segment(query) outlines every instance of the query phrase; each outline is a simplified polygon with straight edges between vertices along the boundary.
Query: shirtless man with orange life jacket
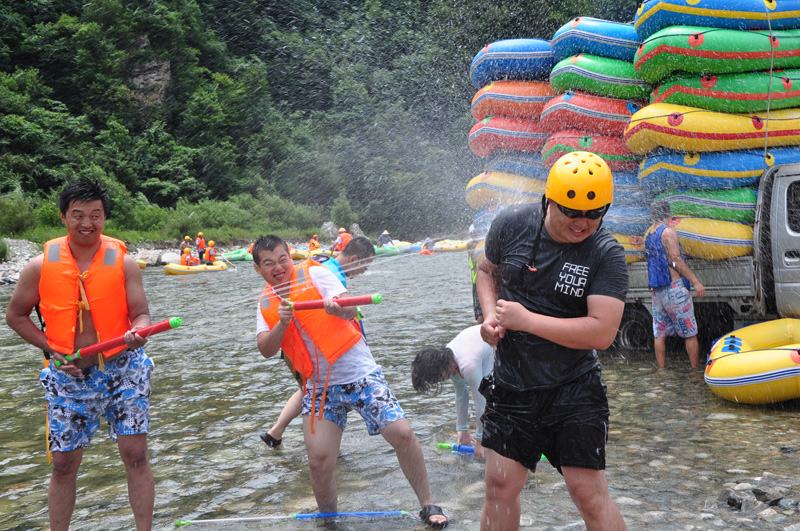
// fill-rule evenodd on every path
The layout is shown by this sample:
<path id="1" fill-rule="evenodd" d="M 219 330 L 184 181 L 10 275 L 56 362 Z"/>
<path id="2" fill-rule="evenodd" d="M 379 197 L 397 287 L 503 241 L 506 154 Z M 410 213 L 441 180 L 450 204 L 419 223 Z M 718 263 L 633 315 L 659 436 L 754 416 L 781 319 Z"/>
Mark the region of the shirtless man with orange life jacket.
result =
<path id="1" fill-rule="evenodd" d="M 267 359 L 282 350 L 294 369 L 302 376 L 306 387 L 303 399 L 303 427 L 314 495 L 320 512 L 335 512 L 337 508 L 335 469 L 348 411 L 355 410 L 363 417 L 370 435 L 381 434 L 395 450 L 401 468 L 421 504 L 420 518 L 431 527 L 444 527 L 448 522 L 440 507 L 432 504 L 426 469 L 421 447 L 402 410 L 365 342 L 355 319 L 357 308 L 339 306 L 333 299 L 347 292 L 344 286 L 328 268 L 310 259 L 295 267 L 285 242 L 276 236 L 264 236 L 257 241 L 254 248 L 254 268 L 267 283 L 259 301 L 257 344 L 260 353 Z M 324 299 L 324 309 L 295 312 L 289 302 Z"/>
<path id="2" fill-rule="evenodd" d="M 134 259 L 127 255 L 124 242 L 101 235 L 109 210 L 109 199 L 106 191 L 95 181 L 81 180 L 68 185 L 60 196 L 59 205 L 67 236 L 45 242 L 43 253 L 24 266 L 7 311 L 6 322 L 21 338 L 45 352 L 45 366 L 40 375 L 47 403 L 48 429 L 48 450 L 52 452 L 52 472 L 48 493 L 49 522 L 52 530 L 68 529 L 75 503 L 77 475 L 84 449 L 88 446 L 102 416 L 108 421 L 112 439 L 116 439 L 127 474 L 129 498 L 138 529 L 149 529 L 153 522 L 154 482 L 148 459 L 147 442 L 150 378 L 154 364 L 141 348 L 147 341 L 135 332 L 151 323 L 140 271 Z M 64 357 L 92 343 L 124 335 L 126 345 L 99 354 L 68 361 Z M 46 327 L 43 333 L 29 317 L 34 307 L 38 307 Z"/>

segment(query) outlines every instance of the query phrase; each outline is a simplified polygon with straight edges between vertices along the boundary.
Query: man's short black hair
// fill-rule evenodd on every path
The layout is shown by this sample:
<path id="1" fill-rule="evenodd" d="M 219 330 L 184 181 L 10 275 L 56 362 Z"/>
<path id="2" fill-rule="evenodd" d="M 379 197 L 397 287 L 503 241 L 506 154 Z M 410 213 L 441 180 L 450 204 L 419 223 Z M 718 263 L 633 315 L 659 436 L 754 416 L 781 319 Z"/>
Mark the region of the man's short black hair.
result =
<path id="1" fill-rule="evenodd" d="M 258 238 L 255 242 L 252 255 L 256 263 L 260 264 L 259 256 L 261 251 L 273 251 L 276 247 L 282 246 L 289 252 L 288 244 L 282 239 L 275 235 L 266 235 Z"/>
<path id="2" fill-rule="evenodd" d="M 429 394 L 437 394 L 441 388 L 440 382 L 448 378 L 452 367 L 455 363 L 454 352 L 449 348 L 445 347 L 443 348 L 427 348 L 418 352 L 412 363 L 412 386 L 418 392 Z"/>
<path id="3" fill-rule="evenodd" d="M 371 241 L 367 238 L 363 236 L 360 236 L 353 238 L 343 250 L 342 253 L 343 256 L 355 256 L 361 260 L 375 256 L 375 250 Z"/>
<path id="4" fill-rule="evenodd" d="M 651 204 L 651 217 L 653 221 L 660 221 L 666 218 L 671 217 L 671 209 L 669 203 L 666 201 L 656 201 Z"/>
<path id="5" fill-rule="evenodd" d="M 71 203 L 75 201 L 87 201 L 100 200 L 102 203 L 104 214 L 107 219 L 110 215 L 110 198 L 105 188 L 96 180 L 92 180 L 83 178 L 69 183 L 62 191 L 59 197 L 59 208 L 62 215 L 66 215 L 68 209 Z"/>

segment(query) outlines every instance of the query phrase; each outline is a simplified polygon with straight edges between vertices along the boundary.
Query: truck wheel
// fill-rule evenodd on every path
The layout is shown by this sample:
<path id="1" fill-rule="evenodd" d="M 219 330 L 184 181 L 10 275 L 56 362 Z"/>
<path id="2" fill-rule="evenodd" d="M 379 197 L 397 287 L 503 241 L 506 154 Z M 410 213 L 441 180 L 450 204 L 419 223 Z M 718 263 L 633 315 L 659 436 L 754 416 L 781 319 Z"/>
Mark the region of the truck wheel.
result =
<path id="1" fill-rule="evenodd" d="M 652 317 L 648 310 L 641 305 L 626 305 L 618 333 L 611 350 L 641 350 L 652 351 L 653 347 Z"/>

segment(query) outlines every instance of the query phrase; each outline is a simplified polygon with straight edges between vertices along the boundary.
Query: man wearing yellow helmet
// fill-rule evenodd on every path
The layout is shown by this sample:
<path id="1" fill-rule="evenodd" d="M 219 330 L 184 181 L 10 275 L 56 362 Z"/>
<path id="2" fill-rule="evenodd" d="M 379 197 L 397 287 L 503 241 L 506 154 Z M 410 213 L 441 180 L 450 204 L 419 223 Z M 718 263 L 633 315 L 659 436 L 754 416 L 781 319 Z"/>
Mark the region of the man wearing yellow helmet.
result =
<path id="1" fill-rule="evenodd" d="M 184 251 L 188 248 L 191 252 L 191 238 L 189 235 L 185 235 L 179 246 L 179 254 L 183 255 Z"/>
<path id="2" fill-rule="evenodd" d="M 486 492 L 481 529 L 517 529 L 520 516 L 519 493 L 542 453 L 562 475 L 588 529 L 618 530 L 626 528 L 621 514 L 609 494 L 604 472 L 609 410 L 596 349 L 607 349 L 614 339 L 621 320 L 628 283 L 624 250 L 600 224 L 613 199 L 613 177 L 607 164 L 596 154 L 575 151 L 561 157 L 550 169 L 541 205 L 509 206 L 495 218 L 485 240 L 485 255 L 478 266 L 477 291 L 484 318 L 480 331 L 484 341 L 497 347 L 493 374 L 483 380 L 481 390 L 487 400 L 482 444 L 486 450 Z"/>
<path id="3" fill-rule="evenodd" d="M 216 255 L 217 253 L 214 240 L 210 240 L 206 249 L 205 254 L 205 260 L 206 264 L 211 265 L 216 261 Z"/>

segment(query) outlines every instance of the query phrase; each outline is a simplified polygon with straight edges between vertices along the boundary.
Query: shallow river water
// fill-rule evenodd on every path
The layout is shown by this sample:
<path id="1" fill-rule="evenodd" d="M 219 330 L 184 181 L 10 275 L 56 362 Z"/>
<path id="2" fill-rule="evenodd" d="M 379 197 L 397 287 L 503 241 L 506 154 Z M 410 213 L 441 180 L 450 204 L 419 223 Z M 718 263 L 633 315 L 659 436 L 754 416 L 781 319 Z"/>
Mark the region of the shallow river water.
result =
<path id="1" fill-rule="evenodd" d="M 274 420 L 295 385 L 280 359 L 264 360 L 255 348 L 255 301 L 263 283 L 248 264 L 239 263 L 235 271 L 177 277 L 165 276 L 159 268 L 147 268 L 143 277 L 154 321 L 177 314 L 185 318 L 185 327 L 153 339 L 146 348 L 155 361 L 149 442 L 156 481 L 155 527 L 169 529 L 177 518 L 222 518 L 278 515 L 315 511 L 299 420 L 286 431 L 282 450 L 269 450 L 256 435 Z M 800 498 L 800 425 L 796 403 L 760 409 L 725 402 L 711 395 L 699 374 L 690 374 L 684 353 L 671 354 L 667 371 L 657 371 L 648 353 L 602 354 L 612 413 L 607 472 L 611 490 L 631 529 L 800 529 L 800 514 L 791 502 Z M 434 497 L 450 516 L 452 529 L 478 530 L 483 495 L 482 464 L 473 459 L 439 451 L 434 443 L 453 440 L 455 418 L 453 386 L 446 384 L 438 397 L 418 396 L 410 385 L 410 363 L 418 347 L 443 344 L 473 321 L 466 258 L 462 253 L 382 258 L 365 275 L 352 280 L 352 293 L 382 292 L 386 302 L 365 308 L 367 332 L 372 350 L 422 442 Z M 0 330 L 0 439 L 0 529 L 39 529 L 47 526 L 46 494 L 49 470 L 44 453 L 44 407 L 38 379 L 40 356 L 2 324 Z M 416 499 L 402 475 L 390 447 L 379 437 L 369 437 L 358 415 L 352 415 L 344 436 L 338 470 L 339 511 L 406 509 L 417 513 Z M 123 468 L 103 424 L 84 456 L 72 529 L 133 529 Z M 584 527 L 558 474 L 544 462 L 523 491 L 522 527 L 532 529 L 580 529 Z M 730 491 L 746 494 L 760 486 L 786 494 L 784 502 L 773 509 L 747 498 L 738 510 L 728 503 Z M 418 520 L 409 517 L 366 522 L 348 521 L 335 524 L 335 529 L 422 529 Z M 324 524 L 275 519 L 249 525 L 253 529 L 312 529 Z M 0 307 L 4 312 L 12 287 L 0 287 Z M 245 524 L 230 524 L 214 528 L 238 529 Z"/>

